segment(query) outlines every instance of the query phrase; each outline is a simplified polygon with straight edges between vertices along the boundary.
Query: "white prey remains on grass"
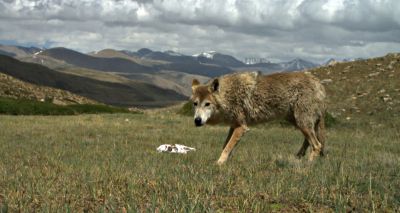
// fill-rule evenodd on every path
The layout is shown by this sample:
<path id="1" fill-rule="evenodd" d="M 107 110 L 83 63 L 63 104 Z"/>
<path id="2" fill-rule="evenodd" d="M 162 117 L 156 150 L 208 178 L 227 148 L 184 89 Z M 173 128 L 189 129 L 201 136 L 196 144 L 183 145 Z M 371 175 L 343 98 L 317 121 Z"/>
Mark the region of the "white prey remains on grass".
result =
<path id="1" fill-rule="evenodd" d="M 172 144 L 162 144 L 164 145 L 160 145 L 157 149 L 157 151 L 161 153 L 162 152 L 174 153 L 185 154 L 190 151 L 194 151 L 197 149 L 190 147 L 188 147 L 184 145 L 178 144 L 170 145 Z"/>

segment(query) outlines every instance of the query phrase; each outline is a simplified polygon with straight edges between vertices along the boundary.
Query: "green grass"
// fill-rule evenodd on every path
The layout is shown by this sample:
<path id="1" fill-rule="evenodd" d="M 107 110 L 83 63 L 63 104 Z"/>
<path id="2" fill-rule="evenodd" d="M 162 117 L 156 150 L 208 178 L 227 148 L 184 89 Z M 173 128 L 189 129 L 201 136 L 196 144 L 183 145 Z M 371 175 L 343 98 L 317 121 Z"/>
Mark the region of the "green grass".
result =
<path id="1" fill-rule="evenodd" d="M 129 111 L 128 109 L 109 106 L 105 105 L 85 104 L 68 105 L 66 106 L 57 105 L 47 102 L 41 102 L 29 100 L 16 99 L 6 98 L 0 97 L 0 114 L 19 115 L 68 115 L 87 114 L 110 113 L 128 113 Z"/>
<path id="2" fill-rule="evenodd" d="M 324 212 L 366 211 L 387 212 L 400 211 L 400 145 L 400 121 L 375 125 L 354 122 L 328 129 L 327 156 L 310 164 L 306 159 L 298 160 L 294 157 L 303 140 L 300 132 L 292 128 L 275 125 L 267 125 L 252 127 L 239 144 L 232 158 L 222 168 L 216 165 L 228 128 L 221 126 L 194 127 L 192 118 L 177 115 L 172 110 L 148 111 L 144 114 L 119 114 L 64 116 L 0 116 L 0 210 L 12 212 L 18 211 L 73 212 L 91 211 L 132 212 L 142 211 L 157 212 L 275 212 L 289 211 Z M 194 147 L 198 150 L 187 155 L 159 154 L 154 150 L 162 143 L 178 143 Z"/>

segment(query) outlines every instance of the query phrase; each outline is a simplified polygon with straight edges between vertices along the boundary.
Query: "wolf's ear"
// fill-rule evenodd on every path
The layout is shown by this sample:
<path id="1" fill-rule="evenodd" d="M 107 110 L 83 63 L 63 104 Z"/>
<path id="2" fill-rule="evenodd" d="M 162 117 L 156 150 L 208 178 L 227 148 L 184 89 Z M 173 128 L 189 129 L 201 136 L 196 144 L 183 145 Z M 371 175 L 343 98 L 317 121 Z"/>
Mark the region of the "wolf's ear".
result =
<path id="1" fill-rule="evenodd" d="M 200 82 L 196 79 L 193 79 L 192 84 L 192 90 L 194 90 L 199 84 L 200 86 Z"/>
<path id="2" fill-rule="evenodd" d="M 209 87 L 210 92 L 215 92 L 219 90 L 219 81 L 217 77 L 216 79 L 214 79 L 211 83 Z"/>

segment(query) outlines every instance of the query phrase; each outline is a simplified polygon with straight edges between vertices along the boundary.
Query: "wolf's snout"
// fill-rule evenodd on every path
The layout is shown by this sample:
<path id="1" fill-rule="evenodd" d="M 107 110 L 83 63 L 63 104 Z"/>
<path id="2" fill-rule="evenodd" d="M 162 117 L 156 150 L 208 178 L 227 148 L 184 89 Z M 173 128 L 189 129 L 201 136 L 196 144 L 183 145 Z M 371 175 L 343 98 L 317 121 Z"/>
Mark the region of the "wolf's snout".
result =
<path id="1" fill-rule="evenodd" d="M 194 121 L 196 126 L 201 126 L 202 124 L 202 119 L 200 117 L 196 117 Z"/>

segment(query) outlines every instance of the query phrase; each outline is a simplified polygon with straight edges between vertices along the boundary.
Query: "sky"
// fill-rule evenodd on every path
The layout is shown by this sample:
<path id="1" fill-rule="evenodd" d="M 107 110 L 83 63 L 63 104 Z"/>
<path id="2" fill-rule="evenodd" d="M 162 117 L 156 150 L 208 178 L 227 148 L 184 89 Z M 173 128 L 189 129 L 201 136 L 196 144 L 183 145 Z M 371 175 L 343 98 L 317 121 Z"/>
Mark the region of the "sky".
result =
<path id="1" fill-rule="evenodd" d="M 316 62 L 322 62 L 330 58 L 365 58 L 381 56 L 391 52 L 400 52 L 400 0 L 394 0 L 193 0 L 28 0 L 0 0 L 0 43 L 5 44 L 36 46 L 49 48 L 62 46 L 83 52 L 96 51 L 107 48 L 135 51 L 144 47 L 160 51 L 171 50 L 190 55 L 211 50 L 232 55 L 241 60 L 246 58 L 265 59 L 272 61 L 284 61 L 300 58 Z"/>

